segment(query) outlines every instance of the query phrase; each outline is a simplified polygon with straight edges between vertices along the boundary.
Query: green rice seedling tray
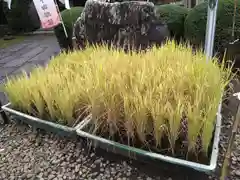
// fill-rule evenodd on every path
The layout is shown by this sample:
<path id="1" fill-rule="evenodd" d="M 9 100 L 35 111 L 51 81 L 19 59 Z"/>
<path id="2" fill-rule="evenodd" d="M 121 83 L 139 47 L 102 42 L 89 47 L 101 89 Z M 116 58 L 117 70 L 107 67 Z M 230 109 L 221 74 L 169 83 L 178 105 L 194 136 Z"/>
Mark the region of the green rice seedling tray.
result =
<path id="1" fill-rule="evenodd" d="M 151 160 L 158 161 L 160 162 L 183 167 L 194 170 L 199 172 L 203 172 L 207 174 L 210 174 L 215 171 L 217 165 L 217 161 L 219 150 L 219 144 L 221 128 L 222 115 L 221 114 L 221 103 L 218 108 L 218 111 L 216 115 L 216 120 L 212 149 L 210 155 L 210 162 L 208 165 L 194 162 L 173 157 L 152 152 L 133 147 L 126 145 L 110 140 L 92 134 L 88 132 L 89 127 L 91 124 L 91 116 L 89 116 L 84 120 L 82 125 L 81 128 L 77 128 L 76 132 L 80 136 L 85 138 L 91 142 L 93 146 L 98 147 L 107 151 L 109 151 L 116 154 L 120 154 L 124 156 L 139 160 Z"/>
<path id="2" fill-rule="evenodd" d="M 81 122 L 77 125 L 74 127 L 70 127 L 59 124 L 52 122 L 40 119 L 13 109 L 11 108 L 11 104 L 9 103 L 7 104 L 2 106 L 2 110 L 9 114 L 12 118 L 11 119 L 16 122 L 18 123 L 21 122 L 25 123 L 31 126 L 36 129 L 42 129 L 48 132 L 52 132 L 57 134 L 61 136 L 68 137 L 77 137 L 76 130 L 77 128 L 78 130 L 81 126 Z"/>

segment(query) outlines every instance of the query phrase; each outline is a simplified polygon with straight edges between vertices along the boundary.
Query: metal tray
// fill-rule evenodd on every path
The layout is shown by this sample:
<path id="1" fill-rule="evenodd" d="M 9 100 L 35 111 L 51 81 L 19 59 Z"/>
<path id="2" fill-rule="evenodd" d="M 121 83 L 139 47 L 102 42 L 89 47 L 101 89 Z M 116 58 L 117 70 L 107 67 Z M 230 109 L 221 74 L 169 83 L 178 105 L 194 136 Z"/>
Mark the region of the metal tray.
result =
<path id="1" fill-rule="evenodd" d="M 12 118 L 11 119 L 16 122 L 23 122 L 27 124 L 32 126 L 33 128 L 37 128 L 47 130 L 45 131 L 52 132 L 58 134 L 62 136 L 69 137 L 77 136 L 76 132 L 76 128 L 77 129 L 81 128 L 83 121 L 82 121 L 77 125 L 74 127 L 70 127 L 59 124 L 45 120 L 34 117 L 11 108 L 11 103 L 9 103 L 7 104 L 2 106 L 2 110 L 5 112 L 7 112 Z"/>
<path id="2" fill-rule="evenodd" d="M 136 157 L 150 160 L 150 159 L 154 160 L 158 160 L 175 165 L 181 166 L 193 169 L 197 171 L 203 172 L 208 174 L 212 173 L 215 169 L 217 165 L 217 159 L 219 151 L 219 146 L 218 148 L 220 137 L 222 116 L 221 113 L 221 103 L 218 108 L 218 111 L 216 115 L 216 122 L 214 135 L 213 139 L 213 143 L 212 150 L 210 158 L 210 164 L 208 165 L 180 159 L 164 155 L 159 154 L 152 152 L 129 146 L 116 142 L 107 139 L 88 133 L 86 129 L 91 123 L 91 118 L 90 116 L 85 119 L 80 129 L 78 127 L 76 131 L 79 136 L 87 138 L 87 139 L 92 141 L 94 146 L 97 146 L 105 150 L 110 151 L 114 153 L 123 155 L 131 158 Z"/>

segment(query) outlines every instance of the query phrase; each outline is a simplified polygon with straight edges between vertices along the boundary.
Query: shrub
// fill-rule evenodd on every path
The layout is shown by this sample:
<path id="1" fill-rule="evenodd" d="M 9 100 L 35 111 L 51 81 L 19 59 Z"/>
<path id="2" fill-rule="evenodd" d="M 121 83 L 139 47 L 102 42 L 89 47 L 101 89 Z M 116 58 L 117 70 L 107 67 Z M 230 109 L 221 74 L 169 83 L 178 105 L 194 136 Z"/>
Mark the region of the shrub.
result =
<path id="1" fill-rule="evenodd" d="M 183 36 L 184 38 L 184 25 L 185 17 L 187 16 L 188 12 L 188 8 L 183 7 L 178 5 L 170 4 L 165 4 L 167 5 L 163 5 L 155 6 L 157 15 L 160 20 L 164 20 L 167 24 L 170 31 L 171 37 L 173 37 L 177 40 L 180 40 Z"/>
<path id="2" fill-rule="evenodd" d="M 65 25 L 68 36 L 67 38 L 65 35 L 64 30 L 62 24 L 60 24 L 54 28 L 55 34 L 58 40 L 59 44 L 61 48 L 66 50 L 73 49 L 72 39 L 73 27 L 74 24 L 78 17 L 80 16 L 83 9 L 83 7 L 74 7 L 69 10 L 67 9 L 61 12 L 62 17 L 64 25 Z"/>
<path id="3" fill-rule="evenodd" d="M 4 3 L 4 11 L 6 15 L 8 23 L 9 28 L 15 33 L 28 32 L 30 32 L 40 28 L 40 21 L 38 17 L 37 12 L 34 6 L 30 6 L 32 5 L 32 0 L 20 0 L 22 1 L 16 0 L 12 0 L 11 9 L 9 10 L 7 6 L 7 3 Z"/>
<path id="4" fill-rule="evenodd" d="M 215 51 L 222 51 L 223 49 L 231 40 L 232 27 L 234 10 L 234 1 L 230 0 L 219 0 L 217 15 L 216 26 L 215 39 L 214 43 Z M 207 2 L 203 2 L 195 7 L 191 10 L 186 18 L 185 25 L 185 38 L 188 39 L 191 43 L 195 45 L 200 46 L 204 45 L 205 41 L 206 26 L 207 20 Z M 236 37 L 234 38 L 239 38 L 240 34 L 240 12 L 237 10 L 236 15 L 236 22 L 235 33 Z M 238 9 L 240 9 L 240 0 L 237 0 L 237 9 Z"/>
<path id="5" fill-rule="evenodd" d="M 231 69 L 225 69 L 223 65 L 220 68 L 215 58 L 206 64 L 205 55 L 201 52 L 192 53 L 190 46 L 177 45 L 173 42 L 169 42 L 161 48 L 154 48 L 145 53 L 135 53 L 127 54 L 120 50 L 109 49 L 102 46 L 96 47 L 90 47 L 83 50 L 61 55 L 57 57 L 48 65 L 46 69 L 40 68 L 35 69 L 31 74 L 29 79 L 26 75 L 8 81 L 5 86 L 5 90 L 13 106 L 23 111 L 42 117 L 47 114 L 48 119 L 55 120 L 59 120 L 64 124 L 72 125 L 77 117 L 85 112 L 91 113 L 93 118 L 94 132 L 112 138 L 118 135 L 123 138 L 126 136 L 130 143 L 139 140 L 143 145 L 150 144 L 160 150 L 165 148 L 172 149 L 173 154 L 177 151 L 175 147 L 180 138 L 182 143 L 188 141 L 188 152 L 195 152 L 200 137 L 201 143 L 202 151 L 206 152 L 211 141 L 217 111 L 224 89 L 230 78 L 231 73 Z M 162 137 L 168 137 L 169 147 L 163 147 L 162 143 Z M 149 139 L 149 134 L 152 138 L 150 143 Z"/>

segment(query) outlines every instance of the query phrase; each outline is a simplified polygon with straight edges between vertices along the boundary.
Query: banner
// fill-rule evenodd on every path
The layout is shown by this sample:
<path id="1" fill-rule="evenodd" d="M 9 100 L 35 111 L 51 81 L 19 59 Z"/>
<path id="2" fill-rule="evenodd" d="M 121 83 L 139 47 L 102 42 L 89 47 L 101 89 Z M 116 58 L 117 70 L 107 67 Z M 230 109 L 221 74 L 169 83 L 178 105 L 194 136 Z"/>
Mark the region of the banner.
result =
<path id="1" fill-rule="evenodd" d="M 41 22 L 41 26 L 43 29 L 47 29 L 52 28 L 61 23 L 60 16 L 57 10 L 56 5 L 54 1 L 55 0 L 33 0 L 35 6 L 39 17 Z"/>

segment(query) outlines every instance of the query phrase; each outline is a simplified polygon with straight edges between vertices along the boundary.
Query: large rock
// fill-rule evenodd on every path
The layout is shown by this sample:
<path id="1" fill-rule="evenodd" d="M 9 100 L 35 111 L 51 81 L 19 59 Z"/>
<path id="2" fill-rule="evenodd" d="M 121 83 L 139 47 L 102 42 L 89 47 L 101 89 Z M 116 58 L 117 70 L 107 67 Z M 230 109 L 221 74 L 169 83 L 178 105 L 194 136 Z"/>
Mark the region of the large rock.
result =
<path id="1" fill-rule="evenodd" d="M 106 44 L 124 48 L 125 49 L 145 49 L 150 46 L 154 44 L 160 45 L 167 38 L 169 34 L 168 30 L 166 25 L 159 21 L 157 21 L 153 3 L 144 1 L 134 1 L 118 2 L 110 3 L 105 0 L 88 0 L 85 5 L 85 7 L 81 15 L 77 20 L 74 26 L 73 36 L 75 40 L 74 41 L 78 48 L 84 48 L 87 43 L 94 44 L 104 43 Z"/>

